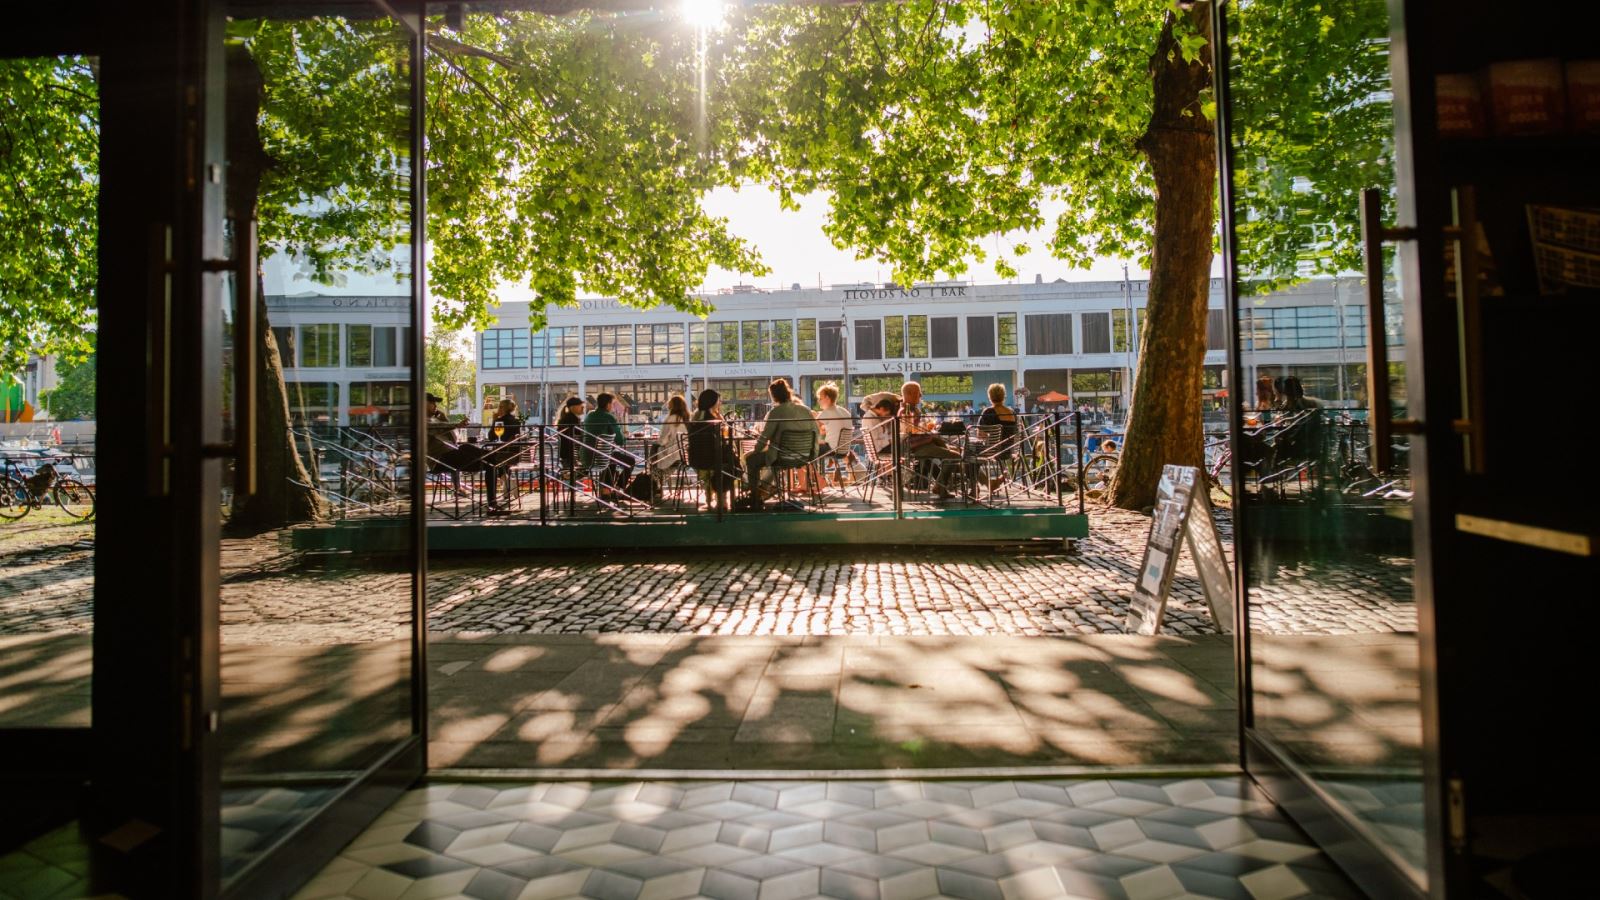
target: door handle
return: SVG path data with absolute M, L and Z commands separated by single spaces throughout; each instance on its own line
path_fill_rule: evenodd
M 256 319 L 257 305 L 257 223 L 253 220 L 244 224 L 235 237 L 233 259 L 205 261 L 207 271 L 228 272 L 234 274 L 234 347 L 233 388 L 234 430 L 232 444 L 207 445 L 206 456 L 232 458 L 235 465 L 234 497 L 242 498 L 254 495 L 257 486 L 256 372 L 258 356 Z
M 1362 190 L 1360 214 L 1366 287 L 1367 332 L 1367 384 L 1371 463 L 1374 470 L 1385 473 L 1392 467 L 1393 454 L 1390 442 L 1395 432 L 1416 433 L 1420 426 L 1415 420 L 1394 421 L 1391 417 L 1387 370 L 1388 359 L 1384 304 L 1383 243 L 1417 239 L 1417 229 L 1409 227 L 1388 228 L 1381 224 L 1381 190 L 1375 187 Z
M 1462 347 L 1462 417 L 1453 422 L 1454 431 L 1464 437 L 1464 458 L 1466 470 L 1474 474 L 1485 474 L 1487 461 L 1484 447 L 1485 416 L 1482 321 L 1478 258 L 1476 250 L 1477 219 L 1474 187 L 1464 186 L 1454 190 L 1455 227 L 1447 230 L 1447 237 L 1454 239 L 1458 310 Z

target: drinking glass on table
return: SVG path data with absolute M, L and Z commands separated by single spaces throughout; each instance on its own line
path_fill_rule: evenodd
M 501 440 L 503 436 L 505 428 L 503 422 L 497 421 L 492 425 L 491 433 L 496 442 Z

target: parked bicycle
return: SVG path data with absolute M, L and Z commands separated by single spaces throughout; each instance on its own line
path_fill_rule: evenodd
M 21 519 L 34 509 L 42 509 L 46 503 L 54 504 L 75 521 L 86 521 L 94 515 L 94 488 L 74 477 L 58 475 L 55 464 L 41 461 L 28 475 L 8 461 L 6 473 L 0 474 L 0 519 L 13 521 Z

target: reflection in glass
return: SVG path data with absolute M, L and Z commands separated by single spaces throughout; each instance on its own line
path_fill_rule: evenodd
M 0 728 L 89 727 L 94 584 L 96 408 L 95 309 L 99 152 L 98 61 L 84 57 L 0 59 L 0 256 L 0 448 Z
M 1233 181 L 1242 384 L 1252 387 L 1236 452 L 1245 477 L 1236 496 L 1246 509 L 1240 552 L 1247 582 L 1255 729 L 1285 753 L 1420 882 L 1425 879 L 1419 691 L 1408 475 L 1403 440 L 1387 470 L 1374 468 L 1367 411 L 1368 329 L 1382 327 L 1391 338 L 1379 389 L 1389 390 L 1393 417 L 1405 416 L 1402 311 L 1393 281 L 1386 284 L 1383 322 L 1367 322 L 1359 224 L 1360 191 L 1373 186 L 1384 191 L 1386 215 L 1393 218 L 1392 115 L 1388 71 L 1388 16 L 1383 0 L 1362 0 L 1330 18 L 1317 3 L 1241 2 L 1230 9 Z M 1282 350 L 1294 350 L 1295 365 L 1283 364 Z
M 412 335 L 409 32 L 387 17 L 234 19 L 228 21 L 228 218 L 234 235 L 253 217 L 259 228 L 257 383 L 258 487 L 254 497 L 228 497 L 222 561 L 222 872 L 230 879 L 413 732 L 410 679 L 413 581 L 410 523 L 409 351 L 399 343 Z M 379 551 L 317 553 L 309 540 L 333 519 L 389 537 Z

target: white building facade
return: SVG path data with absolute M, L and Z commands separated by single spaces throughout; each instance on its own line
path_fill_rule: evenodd
M 479 408 L 503 396 L 514 397 L 527 417 L 546 421 L 566 396 L 611 393 L 622 399 L 630 416 L 654 417 L 672 393 L 692 394 L 710 385 L 739 413 L 758 416 L 766 406 L 766 383 L 784 376 L 809 400 L 822 382 L 848 383 L 851 400 L 916 379 L 937 406 L 982 408 L 991 383 L 1026 390 L 1026 402 L 1052 391 L 1121 417 L 1129 403 L 1148 282 L 1064 282 L 984 285 L 937 283 L 905 287 L 865 284 L 766 292 L 742 288 L 704 297 L 716 310 L 705 319 L 669 309 L 637 310 L 605 298 L 547 310 L 547 327 L 533 332 L 527 303 L 505 303 L 494 326 L 476 336 Z M 1296 375 L 1311 394 L 1335 405 L 1359 405 L 1364 370 L 1365 318 L 1358 279 L 1325 279 L 1248 300 L 1240 333 L 1258 368 L 1244 374 L 1253 383 L 1257 374 Z M 1204 388 L 1208 407 L 1220 416 L 1226 394 L 1226 317 L 1221 279 L 1211 281 Z

